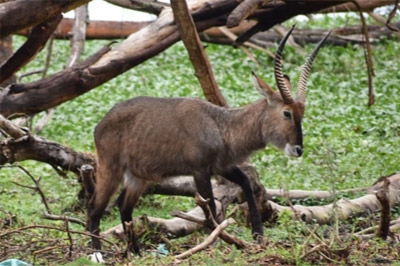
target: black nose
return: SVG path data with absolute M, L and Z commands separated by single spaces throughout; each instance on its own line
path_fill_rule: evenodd
M 297 146 L 295 147 L 296 151 L 296 154 L 300 157 L 301 156 L 303 152 L 303 148 L 301 146 Z

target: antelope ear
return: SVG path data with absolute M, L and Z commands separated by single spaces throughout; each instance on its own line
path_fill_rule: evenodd
M 264 96 L 264 98 L 265 96 L 270 103 L 272 99 L 273 99 L 275 95 L 275 91 L 264 81 L 257 76 L 253 71 L 252 74 L 252 80 L 258 92 Z

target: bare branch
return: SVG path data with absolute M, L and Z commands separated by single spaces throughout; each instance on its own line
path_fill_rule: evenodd
M 395 3 L 391 12 L 390 13 L 388 18 L 386 22 L 386 25 L 390 30 L 398 32 L 400 31 L 400 29 L 391 23 L 391 21 L 394 17 L 398 8 L 399 0 L 395 0 Z
M 265 5 L 271 2 L 273 0 L 244 0 L 234 9 L 228 17 L 227 20 L 226 26 L 229 28 L 237 26 L 242 22 L 256 10 L 263 5 Z
M 31 160 L 35 160 L 47 163 L 53 166 L 59 167 L 67 171 L 71 171 L 79 174 L 80 167 L 84 164 L 88 164 L 94 167 L 96 166 L 96 161 L 93 155 L 88 153 L 77 152 L 69 147 L 53 142 L 47 140 L 31 134 L 14 125 L 9 121 L 0 115 L 0 128 L 15 139 L 7 139 L 1 142 L 0 143 L 0 165 L 8 163 L 13 163 L 17 161 Z
M 202 87 L 207 100 L 217 105 L 223 106 L 227 106 L 227 103 L 220 91 L 214 77 L 210 63 L 202 45 L 198 34 L 192 18 L 190 14 L 185 0 L 171 0 L 171 3 L 175 20 L 177 24 L 179 32 L 189 54 L 190 59 L 195 69 L 195 74 L 199 81 Z
M 360 6 L 357 1 L 354 0 L 353 2 L 356 7 L 358 8 L 360 17 L 362 24 L 363 33 L 365 37 L 366 42 L 365 45 L 366 48 L 365 53 L 365 58 L 367 66 L 368 74 L 368 79 L 369 89 L 368 94 L 369 98 L 368 102 L 368 106 L 372 106 L 375 102 L 375 98 L 373 86 L 373 77 L 375 76 L 373 63 L 372 56 L 371 45 L 369 39 L 369 35 L 367 25 L 362 11 Z
M 43 0 L 39 1 L 23 0 L 13 1 L 2 4 L 1 7 L 0 26 L 1 24 L 0 38 L 2 38 L 23 29 L 31 27 L 41 23 L 55 16 L 59 16 L 62 12 L 66 12 L 86 3 L 87 3 L 91 0 L 63 0 L 55 1 Z
M 35 185 L 34 187 L 29 187 L 32 189 L 38 192 L 42 200 L 42 202 L 45 206 L 46 211 L 49 213 L 51 213 L 51 211 L 45 195 L 43 191 L 40 186 L 40 182 L 41 178 L 40 177 L 36 179 L 29 171 L 20 165 L 16 166 L 20 169 L 31 178 Z
M 44 48 L 45 44 L 55 29 L 62 18 L 62 14 L 58 14 L 41 23 L 34 27 L 27 40 L 6 62 L 0 66 L 0 84 L 2 84 L 13 76 L 13 74 L 33 59 L 39 51 L 40 51 Z
M 84 49 L 84 45 L 86 33 L 86 27 L 88 15 L 88 5 L 84 5 L 79 7 L 75 11 L 75 16 L 74 23 L 72 28 L 71 47 L 72 47 L 70 56 L 67 63 L 66 62 L 66 67 L 71 67 L 77 63 Z
M 84 228 L 86 225 L 87 224 L 83 221 L 79 219 L 72 217 L 70 217 L 62 215 L 56 215 L 48 213 L 43 213 L 42 215 L 42 219 L 43 218 L 51 220 L 60 221 L 67 221 L 69 222 L 78 224 L 83 226 Z
M 215 230 L 200 244 L 185 252 L 180 254 L 180 255 L 175 256 L 176 259 L 185 259 L 198 252 L 205 249 L 213 243 L 215 242 L 218 237 L 227 227 L 235 222 L 232 218 L 228 218 L 230 219 L 225 220 L 215 228 Z
M 137 0 L 105 0 L 105 1 L 118 6 L 144 12 L 153 14 L 158 16 L 161 12 L 163 8 L 169 6 L 167 3 L 155 1 Z

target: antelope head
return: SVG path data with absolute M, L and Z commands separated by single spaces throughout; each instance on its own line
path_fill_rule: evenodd
M 279 92 L 274 91 L 271 87 L 253 73 L 252 74 L 253 81 L 259 92 L 265 96 L 268 101 L 269 106 L 275 110 L 270 113 L 271 119 L 267 125 L 268 129 L 263 130 L 269 137 L 269 142 L 274 145 L 284 150 L 285 154 L 289 156 L 300 157 L 303 152 L 303 148 L 302 119 L 305 111 L 306 89 L 307 82 L 311 68 L 312 63 L 324 41 L 328 38 L 329 33 L 320 41 L 306 61 L 302 68 L 297 88 L 297 95 L 294 99 L 292 95 L 292 88 L 289 78 L 283 74 L 282 67 L 282 54 L 283 48 L 286 42 L 294 28 L 294 25 L 281 41 L 275 56 L 274 69 L 274 73 L 276 82 Z

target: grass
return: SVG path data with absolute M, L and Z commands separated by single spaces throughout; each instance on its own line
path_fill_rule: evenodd
M 398 171 L 398 158 L 400 143 L 400 88 L 398 84 L 400 79 L 398 54 L 400 42 L 383 38 L 373 49 L 375 72 L 374 84 L 377 103 L 367 108 L 368 82 L 363 50 L 360 46 L 337 47 L 323 47 L 314 63 L 308 85 L 306 114 L 303 123 L 305 152 L 301 158 L 289 158 L 271 146 L 256 153 L 252 158 L 264 185 L 269 188 L 320 190 L 338 190 L 370 186 L 378 177 Z M 94 152 L 92 132 L 94 127 L 103 116 L 115 103 L 139 95 L 149 95 L 163 97 L 190 96 L 204 97 L 197 81 L 183 45 L 178 43 L 160 55 L 81 96 L 58 107 L 55 116 L 39 135 L 45 138 L 68 145 L 78 151 Z M 333 226 L 320 227 L 312 234 L 313 227 L 289 219 L 283 215 L 276 224 L 268 228 L 266 233 L 271 242 L 266 250 L 252 249 L 239 251 L 220 242 L 214 248 L 195 255 L 180 264 L 217 265 L 225 264 L 252 265 L 283 263 L 305 265 L 314 265 L 320 261 L 330 262 L 318 256 L 331 252 L 332 264 L 371 265 L 400 259 L 395 250 L 400 248 L 397 244 L 376 240 L 364 242 L 354 239 L 344 241 L 338 240 Z M 272 71 L 273 60 L 261 51 L 252 51 L 261 67 L 250 60 L 242 50 L 225 46 L 209 45 L 206 50 L 212 63 L 215 76 L 223 94 L 231 106 L 239 106 L 252 102 L 260 97 L 250 82 L 250 72 L 254 71 L 275 87 Z M 40 216 L 45 210 L 38 194 L 34 190 L 16 185 L 32 186 L 30 178 L 17 168 L 7 168 L 0 170 L 0 233 L 23 226 L 37 224 L 63 227 L 65 222 L 44 220 Z M 85 213 L 71 208 L 75 203 L 79 185 L 75 177 L 60 178 L 52 168 L 43 164 L 29 161 L 20 163 L 37 178 L 41 178 L 41 186 L 54 213 L 85 219 Z M 193 207 L 192 199 L 184 199 L 177 197 L 152 196 L 143 198 L 135 211 L 134 216 L 145 214 L 158 217 L 169 217 L 169 211 L 176 209 L 188 210 Z M 24 247 L 24 252 L 15 253 L 19 258 L 41 264 L 54 264 L 54 260 L 48 260 L 39 255 L 33 256 L 34 248 L 29 246 L 26 236 L 48 235 L 55 242 L 42 242 L 43 248 L 60 243 L 61 239 L 68 239 L 67 234 L 47 229 L 37 228 L 20 235 L 14 234 L 10 241 Z M 291 47 L 286 47 L 284 53 L 286 72 L 296 84 L 300 67 L 305 59 Z M 69 41 L 56 41 L 50 74 L 61 70 L 69 53 Z M 170 252 L 181 252 L 202 240 L 206 234 L 198 232 L 190 236 L 171 241 Z M 147 252 L 144 257 L 133 259 L 142 265 L 167 264 L 175 263 L 171 256 L 159 257 Z M 237 213 L 238 226 L 230 226 L 229 231 L 241 238 L 251 241 L 250 233 Z M 351 233 L 358 224 L 371 222 L 371 217 L 360 217 L 352 223 L 346 222 L 340 223 L 340 228 Z M 100 41 L 87 41 L 84 57 L 91 55 L 108 42 Z M 45 56 L 43 52 L 21 72 L 26 72 L 42 67 Z M 119 223 L 118 213 L 114 211 L 102 223 L 102 230 Z M 302 259 L 301 255 L 322 243 L 329 246 Z M 88 238 L 84 238 L 74 234 L 74 245 L 87 245 Z M 54 250 L 54 257 L 62 258 L 66 247 Z M 87 261 L 82 258 L 70 265 L 86 265 Z M 39 76 L 28 76 L 22 82 L 37 80 Z M 71 229 L 83 231 L 82 226 L 70 225 Z M 146 245 L 155 250 L 158 246 L 147 241 Z M 335 23 L 330 20 L 317 23 L 327 25 Z M 314 48 L 311 44 L 305 47 L 308 53 Z M 16 39 L 16 44 L 21 43 L 23 39 Z M 320 204 L 312 200 L 310 204 Z

